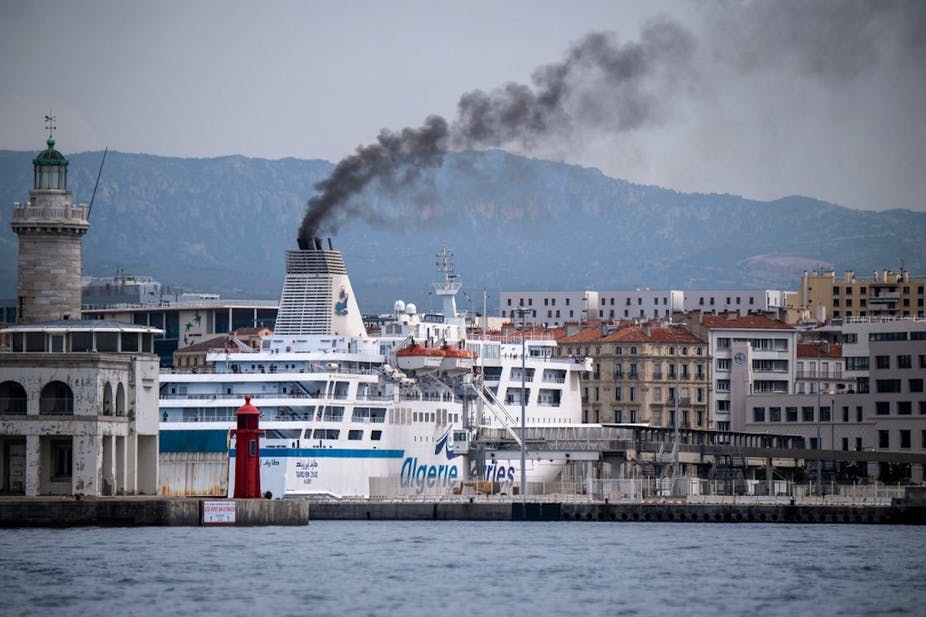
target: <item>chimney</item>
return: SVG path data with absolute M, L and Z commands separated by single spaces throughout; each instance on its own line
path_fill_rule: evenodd
M 320 238 L 316 237 L 314 238 L 313 239 L 315 251 L 316 250 L 322 251 L 322 241 Z

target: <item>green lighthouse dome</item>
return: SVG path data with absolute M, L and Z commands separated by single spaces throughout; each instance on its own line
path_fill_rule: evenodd
M 34 190 L 67 190 L 67 170 L 68 162 L 66 158 L 54 148 L 55 144 L 54 138 L 50 136 L 47 141 L 47 149 L 41 152 L 33 159 L 34 171 Z

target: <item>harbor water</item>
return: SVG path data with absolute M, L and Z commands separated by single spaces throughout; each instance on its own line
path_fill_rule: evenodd
M 926 527 L 837 525 L 618 523 L 528 523 L 319 521 L 307 527 L 217 528 L 90 528 L 0 530 L 0 597 L 5 615 L 265 615 L 282 616 L 365 615 L 433 617 L 447 615 L 765 615 L 922 615 L 926 610 Z

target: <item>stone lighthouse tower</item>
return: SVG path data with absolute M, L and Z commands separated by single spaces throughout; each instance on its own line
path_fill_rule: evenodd
M 30 201 L 24 204 L 14 201 L 11 225 L 13 231 L 19 235 L 19 255 L 17 289 L 17 323 L 25 324 L 81 318 L 82 238 L 89 228 L 88 206 L 84 204 L 75 205 L 71 203 L 72 196 L 67 187 L 67 161 L 61 153 L 54 149 L 53 126 L 49 117 L 47 148 L 34 159 L 34 186 L 29 195 Z

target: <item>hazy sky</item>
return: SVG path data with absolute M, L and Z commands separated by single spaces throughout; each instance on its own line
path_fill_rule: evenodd
M 421 126 L 428 115 L 439 114 L 454 124 L 461 95 L 478 89 L 490 94 L 510 82 L 536 89 L 535 70 L 564 60 L 590 32 L 608 32 L 611 47 L 639 63 L 617 67 L 628 80 L 598 89 L 595 79 L 614 67 L 594 66 L 575 78 L 562 118 L 568 130 L 548 131 L 539 138 L 502 140 L 501 146 L 518 153 L 596 167 L 611 176 L 688 191 L 735 193 L 764 200 L 799 193 L 860 209 L 926 208 L 926 29 L 926 2 L 769 0 L 761 2 L 467 1 L 132 2 L 0 0 L 0 149 L 35 150 L 44 144 L 43 115 L 51 108 L 57 117 L 57 145 L 65 153 L 109 147 L 120 151 L 191 157 L 233 154 L 272 158 L 323 158 L 335 162 L 375 139 L 380 130 Z M 653 23 L 672 26 L 652 32 Z

